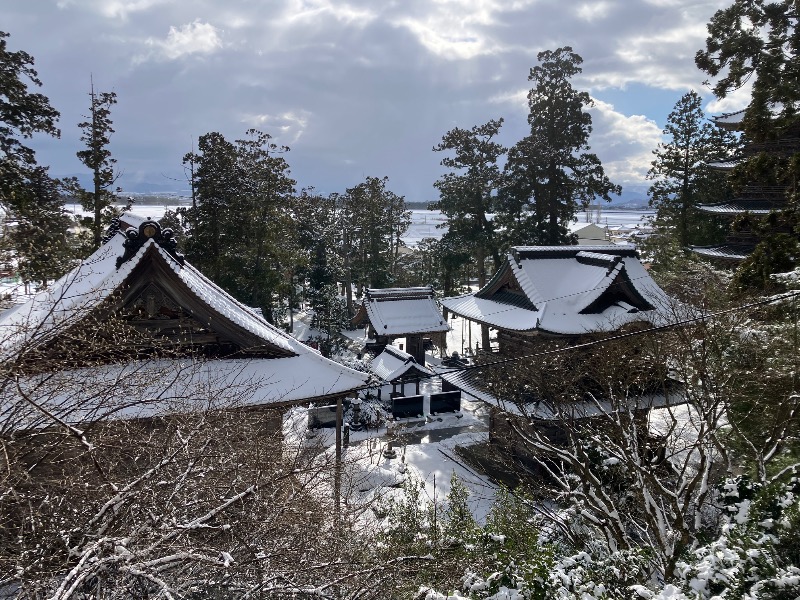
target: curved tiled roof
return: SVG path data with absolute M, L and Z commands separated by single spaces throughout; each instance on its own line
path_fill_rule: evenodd
M 443 299 L 442 304 L 449 310 L 464 317 L 502 329 L 517 331 L 542 331 L 556 334 L 575 335 L 599 331 L 611 331 L 631 322 L 642 321 L 660 325 L 672 319 L 673 302 L 654 282 L 637 258 L 635 245 L 600 245 L 592 246 L 513 247 L 507 260 L 490 283 L 476 293 Z M 519 291 L 506 291 L 502 284 L 510 274 L 514 279 Z M 506 301 L 511 293 L 521 296 L 517 302 Z
M 116 267 L 117 258 L 123 255 L 125 236 L 118 232 L 111 240 L 47 290 L 0 316 L 0 348 L 7 359 L 26 345 L 43 343 L 55 338 L 67 327 L 77 324 L 116 292 L 125 290 L 131 284 L 130 277 L 147 255 L 167 267 L 164 273 L 171 272 L 210 312 L 244 330 L 265 344 L 279 348 L 284 354 L 281 358 L 219 359 L 205 361 L 209 368 L 241 369 L 244 373 L 255 369 L 269 381 L 268 388 L 274 392 L 256 391 L 253 396 L 267 402 L 288 401 L 340 393 L 362 387 L 370 380 L 368 375 L 345 367 L 323 357 L 318 352 L 296 340 L 288 334 L 268 323 L 251 309 L 236 300 L 188 263 L 182 264 L 150 238 L 145 241 L 133 257 Z M 103 369 L 110 373 L 116 369 L 124 373 L 125 365 L 107 366 Z
M 404 352 L 392 346 L 386 346 L 383 352 L 377 356 L 371 361 L 370 366 L 371 371 L 382 380 L 390 382 L 400 377 L 410 371 L 418 371 L 429 376 L 432 372 L 426 367 L 419 365 L 410 354 Z
M 378 335 L 396 336 L 421 333 L 444 332 L 450 330 L 438 308 L 432 287 L 367 289 L 363 302 L 367 317 Z

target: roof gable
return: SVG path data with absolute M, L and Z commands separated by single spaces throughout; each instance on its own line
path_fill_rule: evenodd
M 503 329 L 518 331 L 537 331 L 565 335 L 577 335 L 600 331 L 612 331 L 634 321 L 643 321 L 660 324 L 670 319 L 672 300 L 658 287 L 638 260 L 635 245 L 598 245 L 594 246 L 553 246 L 512 248 L 505 263 L 489 283 L 475 294 L 443 299 L 442 304 L 454 313 Z M 518 285 L 512 289 L 512 280 Z
M 432 373 L 428 368 L 417 363 L 413 356 L 394 347 L 387 345 L 383 351 L 370 362 L 370 370 L 381 379 L 385 381 L 393 381 L 401 377 L 410 371 L 425 375 L 431 375 Z
M 395 336 L 448 331 L 449 327 L 445 322 L 436 303 L 433 287 L 367 289 L 361 306 L 353 322 L 360 323 L 368 320 L 378 335 Z

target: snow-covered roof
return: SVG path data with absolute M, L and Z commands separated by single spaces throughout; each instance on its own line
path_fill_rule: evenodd
M 146 255 L 157 256 L 203 303 L 258 338 L 287 352 L 294 352 L 303 345 L 267 322 L 213 283 L 188 263 L 182 264 L 151 239 L 145 241 L 133 258 L 116 267 L 117 259 L 124 254 L 125 235 L 119 232 L 73 270 L 47 289 L 37 294 L 29 301 L 0 316 L 0 347 L 7 351 L 16 341 L 38 339 L 49 331 L 58 331 L 87 315 L 115 292 L 129 283 L 128 278 L 133 270 L 141 263 Z
M 383 381 L 393 381 L 402 376 L 410 371 L 416 371 L 429 376 L 432 372 L 427 367 L 420 365 L 414 360 L 413 356 L 394 347 L 387 345 L 383 352 L 377 356 L 371 361 L 370 366 L 371 371 Z
M 713 117 L 714 123 L 719 126 L 725 129 L 737 130 L 741 125 L 746 113 L 746 109 L 742 109 L 742 110 Z
M 147 239 L 131 258 L 118 265 L 118 260 L 125 252 L 126 235 L 118 232 L 79 266 L 46 290 L 0 316 L 0 350 L 6 359 L 11 358 L 24 347 L 45 343 L 55 339 L 68 328 L 77 325 L 108 300 L 115 298 L 136 283 L 136 277 L 146 273 L 159 281 L 168 279 L 196 306 L 202 307 L 208 316 L 208 326 L 212 329 L 223 325 L 232 331 L 241 331 L 254 348 L 265 347 L 274 358 L 256 358 L 208 360 L 206 369 L 220 368 L 220 380 L 226 380 L 225 369 L 265 380 L 266 387 L 253 394 L 254 402 L 282 402 L 340 393 L 364 386 L 369 376 L 331 361 L 267 322 L 253 310 L 243 305 L 200 273 L 197 269 L 177 258 L 153 239 Z M 124 373 L 128 366 L 122 365 L 102 367 L 108 373 Z M 172 386 L 189 385 L 179 381 Z
M 446 332 L 449 328 L 438 308 L 432 287 L 422 287 L 373 289 L 367 289 L 362 305 L 353 321 L 361 323 L 368 319 L 378 335 L 395 336 L 423 333 Z
M 701 205 L 697 207 L 700 211 L 712 214 L 739 215 L 747 212 L 756 215 L 766 215 L 779 208 L 774 203 L 770 201 L 738 199 L 727 203 L 712 205 Z
M 226 408 L 290 404 L 342 394 L 364 385 L 365 375 L 335 364 L 312 352 L 301 355 L 269 359 L 160 359 L 111 364 L 30 376 L 20 379 L 19 386 L 23 393 L 32 395 L 40 407 L 68 422 L 75 423 L 111 418 L 130 419 Z M 21 415 L 24 421 L 14 424 L 19 430 L 36 427 L 43 411 L 25 411 L 25 402 L 15 389 L 6 388 L 0 396 L 0 414 Z
M 730 170 L 742 163 L 742 159 L 731 159 L 729 160 L 711 162 L 707 163 L 707 166 L 714 169 L 723 170 Z
M 606 229 L 594 223 L 576 222 L 578 223 L 569 223 L 567 227 L 570 232 L 577 235 L 579 241 L 578 243 L 583 245 L 596 242 L 604 243 L 607 238 Z
M 441 372 L 441 378 L 475 399 L 497 407 L 508 413 L 546 421 L 589 418 L 611 413 L 616 409 L 609 400 L 577 400 L 557 406 L 549 401 L 539 401 L 526 403 L 523 407 L 511 400 L 496 396 L 486 386 L 486 373 L 484 369 L 472 369 L 468 370 L 455 370 Z M 626 399 L 626 409 L 641 410 L 682 404 L 687 401 L 681 384 L 674 380 L 669 380 L 670 385 L 663 386 L 661 392 L 644 394 Z
M 752 247 L 747 248 L 743 247 L 727 245 L 720 245 L 718 246 L 693 246 L 690 248 L 693 253 L 709 258 L 733 261 L 741 261 L 747 258 L 752 251 Z
M 629 323 L 642 321 L 657 325 L 675 321 L 672 311 L 674 303 L 652 279 L 638 259 L 635 245 L 621 245 L 515 247 L 490 282 L 477 293 L 442 299 L 442 305 L 455 314 L 505 330 L 536 331 L 568 335 L 615 330 Z

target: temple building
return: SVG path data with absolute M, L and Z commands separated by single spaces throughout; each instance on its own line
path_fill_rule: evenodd
M 47 290 L 0 316 L 0 350 L 5 361 L 13 361 L 28 376 L 21 381 L 19 390 L 5 390 L 0 401 L 8 411 L 27 394 L 35 394 L 37 401 L 76 422 L 106 417 L 135 418 L 190 411 L 234 407 L 279 407 L 302 403 L 336 400 L 365 386 L 370 377 L 329 360 L 266 321 L 258 312 L 240 303 L 194 268 L 178 253 L 172 232 L 146 219 L 137 227 L 110 229 L 106 242 L 96 252 Z
M 737 263 L 748 257 L 753 251 L 760 240 L 760 235 L 754 229 L 772 213 L 780 211 L 787 206 L 789 186 L 775 181 L 767 182 L 753 181 L 737 190 L 734 199 L 729 202 L 711 205 L 700 205 L 699 210 L 710 215 L 722 217 L 731 222 L 731 228 L 724 244 L 713 246 L 694 246 L 690 249 L 698 255 L 722 262 Z M 740 155 L 736 159 L 710 164 L 710 167 L 729 173 L 745 162 L 757 156 L 787 158 L 800 152 L 800 127 L 794 126 L 788 130 L 778 139 L 771 139 L 759 141 L 746 140 Z M 742 131 L 746 110 L 722 115 L 714 118 L 715 124 L 722 129 L 738 132 Z
M 653 280 L 640 262 L 635 245 L 599 245 L 595 246 L 540 246 L 512 248 L 505 261 L 486 285 L 476 293 L 442 299 L 441 303 L 449 312 L 496 329 L 500 354 L 512 354 L 525 351 L 525 347 L 534 344 L 538 336 L 574 337 L 599 332 L 616 331 L 627 325 L 643 324 L 648 326 L 662 324 L 669 319 L 674 303 Z
M 367 347 L 377 355 L 396 338 L 405 338 L 407 346 L 403 350 L 412 356 L 419 365 L 425 366 L 425 347 L 428 339 L 434 345 L 443 348 L 445 344 L 445 335 L 449 328 L 436 303 L 434 289 L 430 286 L 424 287 L 367 289 L 362 302 L 351 322 L 355 327 L 368 325 L 368 337 L 374 341 Z
M 591 349 L 577 349 L 569 358 L 578 380 L 563 384 L 573 386 L 573 400 L 565 404 L 533 392 L 525 379 L 526 365 L 540 359 L 527 357 L 552 348 L 555 341 L 564 347 L 615 334 L 677 323 L 682 308 L 653 281 L 639 260 L 635 245 L 514 247 L 489 283 L 475 293 L 442 299 L 442 304 L 447 311 L 496 330 L 497 354 L 481 356 L 476 367 L 440 371 L 444 391 L 459 390 L 490 405 L 490 439 L 535 469 L 536 461 L 526 454 L 527 450 L 510 432 L 510 423 L 515 423 L 519 430 L 534 428 L 554 441 L 567 436 L 566 423 L 589 422 L 602 416 L 603 412 L 620 409 L 617 399 L 605 398 L 604 386 L 587 374 L 595 358 Z M 651 408 L 681 401 L 680 385 L 668 377 L 666 364 L 644 365 L 624 402 L 624 409 L 642 420 Z M 632 340 L 627 347 L 635 353 L 636 342 Z M 580 369 L 581 360 L 588 366 Z

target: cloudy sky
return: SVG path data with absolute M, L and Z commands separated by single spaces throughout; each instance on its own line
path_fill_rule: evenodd
M 729 0 L 182 0 L 3 0 L 0 28 L 10 33 L 9 49 L 30 52 L 52 105 L 61 112 L 61 139 L 35 138 L 39 159 L 56 177 L 83 171 L 74 153 L 81 148 L 77 124 L 88 111 L 90 76 L 97 90 L 117 92 L 111 149 L 122 173 L 118 183 L 127 191 L 187 189 L 180 160 L 200 135 L 215 130 L 233 141 L 255 126 L 291 148 L 287 158 L 299 187 L 313 186 L 322 193 L 342 191 L 369 176 L 389 176 L 389 188 L 414 202 L 436 198 L 432 184 L 443 171 L 432 148 L 453 127 L 469 128 L 493 118 L 505 117 L 501 141 L 510 145 L 526 134 L 528 75 L 539 51 L 569 45 L 584 58 L 583 72 L 573 83 L 594 97 L 592 150 L 598 154 L 611 178 L 630 192 L 644 189 L 646 172 L 670 110 L 683 93 L 693 88 L 704 97 L 709 114 L 742 108 L 742 96 L 718 104 L 703 85 L 704 75 L 694 65 L 693 54 L 703 47 L 708 19 Z

